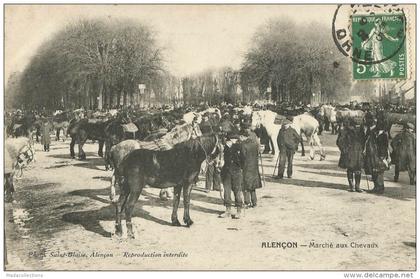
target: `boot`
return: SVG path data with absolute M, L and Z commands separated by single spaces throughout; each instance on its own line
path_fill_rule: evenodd
M 230 207 L 226 207 L 226 208 L 225 212 L 219 215 L 219 218 L 230 218 L 231 216 L 231 209 Z
M 347 172 L 347 176 L 349 184 L 349 192 L 353 192 L 355 191 L 354 187 L 353 178 L 353 172 L 348 170 Z
M 355 188 L 356 192 L 359 192 L 360 193 L 364 191 L 361 189 L 360 188 L 361 177 L 361 173 L 360 172 L 356 172 L 355 175 Z
M 233 219 L 240 219 L 241 218 L 242 208 L 241 207 L 237 207 L 237 212 L 233 217 Z

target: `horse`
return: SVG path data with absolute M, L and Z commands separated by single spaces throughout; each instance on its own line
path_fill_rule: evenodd
M 13 181 L 14 177 L 20 177 L 23 173 L 23 169 L 27 167 L 31 162 L 35 160 L 35 151 L 32 140 L 26 137 L 19 137 L 17 138 L 9 138 L 5 139 L 4 160 L 4 193 L 5 201 L 9 202 L 13 201 L 13 194 L 15 190 Z
M 214 158 L 218 155 L 223 156 L 223 147 L 217 135 L 209 135 L 187 140 L 174 146 L 174 148 L 166 151 L 156 151 L 144 149 L 137 149 L 128 154 L 123 160 L 118 167 L 118 171 L 123 177 L 121 185 L 121 192 L 118 200 L 115 204 L 116 208 L 116 224 L 115 229 L 116 235 L 120 237 L 122 234 L 122 227 L 121 222 L 122 216 L 122 212 L 125 211 L 127 232 L 128 238 L 134 238 L 134 236 L 131 219 L 134 206 L 146 184 L 154 188 L 161 188 L 174 187 L 173 209 L 171 219 L 173 226 L 181 226 L 177 214 L 180 198 L 181 191 L 183 191 L 184 213 L 183 221 L 189 228 L 193 223 L 189 213 L 190 201 L 192 186 L 196 180 L 200 171 L 200 166 L 205 159 L 210 160 Z
M 358 125 L 362 124 L 364 116 L 365 116 L 365 112 L 361 110 L 351 110 L 347 108 L 342 109 L 338 110 L 337 111 L 336 113 L 337 127 L 338 125 L 337 130 L 340 130 L 343 124 L 344 119 L 349 118 L 353 119 Z
M 26 137 L 31 138 L 33 133 L 34 127 L 35 129 L 34 125 L 37 119 L 34 113 L 29 113 L 29 112 L 22 115 L 24 116 L 15 115 L 12 119 L 9 129 L 8 129 L 12 136 L 16 138 L 19 137 Z
M 66 140 L 68 128 L 71 120 L 72 118 L 71 112 L 56 111 L 53 115 L 52 120 L 53 129 L 57 130 L 56 131 L 56 141 L 60 141 L 60 132 L 62 129 L 63 133 L 63 142 Z
M 83 150 L 83 146 L 88 139 L 93 140 L 98 140 L 99 144 L 98 155 L 103 158 L 103 148 L 106 137 L 105 132 L 105 128 L 111 120 L 102 120 L 88 119 L 84 118 L 79 120 L 73 120 L 70 124 L 68 128 L 68 133 L 71 137 L 70 148 L 70 154 L 71 158 L 75 158 L 74 147 L 75 144 L 78 143 L 78 156 L 80 160 L 86 160 L 86 155 Z
M 329 131 L 330 125 L 331 123 L 331 129 L 333 135 L 337 132 L 336 127 L 336 123 L 337 121 L 336 116 L 336 112 L 335 107 L 334 107 L 330 105 L 322 105 L 319 110 L 321 118 L 323 123 L 320 123 L 320 126 L 325 126 L 322 128 L 326 131 Z
M 117 115 L 116 114 L 116 118 L 109 121 L 104 130 L 105 134 L 105 169 L 107 170 L 111 167 L 110 156 L 111 147 L 127 139 L 135 139 L 138 128 L 132 123 L 130 119 L 126 113 L 122 113 Z M 132 133 L 128 133 L 125 128 L 129 123 L 134 128 Z
M 324 160 L 326 156 L 325 151 L 321 143 L 318 133 L 319 127 L 319 123 L 313 116 L 308 113 L 304 113 L 294 117 L 293 120 L 293 125 L 298 133 L 305 136 L 309 142 L 310 148 L 310 159 L 313 160 L 315 155 L 314 144 L 316 144 L 320 151 L 320 161 Z M 302 150 L 302 156 L 304 156 L 303 142 L 301 140 Z
M 312 161 L 314 158 L 314 149 L 313 147 L 314 143 L 319 147 L 321 155 L 321 160 L 325 160 L 325 153 L 324 149 L 321 144 L 320 140 L 318 136 L 319 123 L 314 117 L 307 113 L 304 113 L 293 117 L 292 125 L 300 135 L 304 134 L 309 141 L 310 145 L 310 157 Z M 252 119 L 251 128 L 254 129 L 262 125 L 266 128 L 268 136 L 271 138 L 272 142 L 277 142 L 277 137 L 282 125 L 281 122 L 287 119 L 283 116 L 281 116 L 274 112 L 266 110 L 267 111 L 254 111 L 252 115 Z M 274 153 L 279 154 L 278 146 L 274 143 Z M 302 149 L 302 156 L 305 156 L 305 152 L 302 139 L 301 143 Z M 275 122 L 279 122 L 276 119 L 280 120 L 280 124 L 276 124 Z
M 280 124 L 275 124 L 276 117 L 278 117 L 278 114 L 272 111 L 266 110 L 262 111 L 254 111 L 251 116 L 251 129 L 254 130 L 258 129 L 262 126 L 264 126 L 267 132 L 269 138 L 271 139 L 272 143 L 278 142 L 277 141 L 277 137 L 282 125 Z M 279 150 L 277 145 L 273 143 L 273 155 L 275 154 L 279 154 Z

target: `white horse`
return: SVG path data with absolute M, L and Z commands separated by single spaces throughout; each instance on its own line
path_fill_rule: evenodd
M 197 117 L 197 123 L 200 124 L 202 120 L 202 117 L 205 113 L 216 114 L 219 116 L 219 120 L 221 117 L 221 113 L 219 109 L 217 108 L 209 108 L 203 111 L 197 112 L 194 111 L 188 112 L 183 115 L 183 119 L 186 123 L 190 124 L 192 123 L 194 118 Z
M 300 135 L 304 134 L 308 141 L 310 146 L 310 157 L 312 161 L 315 155 L 314 144 L 318 146 L 320 152 L 320 156 L 321 156 L 320 160 L 324 160 L 326 156 L 325 151 L 321 143 L 320 139 L 318 135 L 319 125 L 318 121 L 311 115 L 308 113 L 304 113 L 293 118 L 293 123 L 297 130 Z
M 273 145 L 275 153 L 278 154 L 279 150 L 277 144 L 277 137 L 282 125 L 280 124 L 275 124 L 275 120 L 278 115 L 277 113 L 267 110 L 265 111 L 256 111 L 252 112 L 252 116 L 251 129 L 255 130 L 255 129 L 260 127 L 262 125 L 266 128 L 268 136 L 271 138 Z
M 336 108 L 330 105 L 322 105 L 320 108 L 320 114 L 323 119 L 323 123 L 325 119 L 327 121 L 328 121 L 330 125 L 327 125 L 327 123 L 324 123 L 324 128 L 326 128 L 331 125 L 331 130 L 333 135 L 336 131 L 337 113 Z
M 317 120 L 312 116 L 308 114 L 304 113 L 293 118 L 292 126 L 296 131 L 300 135 L 304 134 L 309 142 L 310 146 L 310 157 L 313 161 L 315 152 L 314 147 L 315 143 L 319 148 L 321 156 L 321 160 L 325 160 L 325 151 L 321 144 L 320 140 L 317 133 L 319 128 L 319 124 Z M 275 152 L 278 154 L 277 137 L 282 125 L 280 124 L 275 124 L 275 119 L 285 119 L 285 117 L 277 114 L 277 113 L 268 110 L 266 111 L 254 111 L 252 114 L 252 130 L 262 125 L 266 128 L 268 135 L 273 142 Z M 302 146 L 302 155 L 304 155 L 303 141 L 301 142 Z
M 193 121 L 196 116 L 197 118 L 197 122 L 198 124 L 201 123 L 202 117 L 201 119 L 201 114 L 198 113 L 193 111 L 192 111 L 185 113 L 183 116 L 183 120 L 185 123 L 192 124 Z

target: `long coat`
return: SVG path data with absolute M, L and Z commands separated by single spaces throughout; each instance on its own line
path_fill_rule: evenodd
M 383 172 L 389 168 L 387 161 L 389 159 L 388 152 L 388 136 L 386 132 L 382 130 L 377 130 L 376 128 L 372 130 L 367 130 L 365 137 L 365 150 L 364 165 L 365 173 L 370 175 L 376 172 Z
M 405 171 L 409 168 L 414 171 L 416 163 L 416 139 L 415 134 L 405 130 L 401 133 L 394 137 L 391 144 L 393 151 L 391 155 L 392 159 L 392 163 L 398 165 L 400 171 Z
M 261 179 L 260 177 L 258 165 L 258 149 L 256 144 L 249 138 L 241 143 L 241 147 L 243 171 L 243 190 L 251 191 L 262 187 Z
M 52 130 L 52 125 L 49 123 L 51 122 L 43 122 L 40 129 L 41 135 L 41 144 L 46 145 L 51 143 L 50 134 Z
M 298 149 L 299 142 L 300 144 L 301 137 L 291 125 L 287 124 L 282 126 L 277 137 L 277 142 L 279 150 L 287 150 L 294 152 Z
M 355 171 L 360 171 L 363 167 L 364 163 L 363 152 L 364 145 L 363 136 L 361 133 L 361 131 L 351 127 L 347 127 L 339 132 L 336 143 L 339 148 L 340 152 L 341 152 L 338 165 L 340 168 L 349 169 Z

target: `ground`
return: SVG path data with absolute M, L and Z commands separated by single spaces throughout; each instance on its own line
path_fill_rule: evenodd
M 337 167 L 339 152 L 335 144 L 336 137 L 328 133 L 320 137 L 327 149 L 327 159 L 321 162 L 318 155 L 313 161 L 296 153 L 293 179 L 272 180 L 275 161 L 269 154 L 263 157 L 265 184 L 258 192 L 258 207 L 246 210 L 245 215 L 239 220 L 217 218 L 224 208 L 218 192 L 204 193 L 201 181 L 193 191 L 191 213 L 194 224 L 191 228 L 170 226 L 172 201 L 160 201 L 157 189 L 147 188 L 136 204 L 133 221 L 136 239 L 128 241 L 124 232 L 123 238 L 117 238 L 114 234 L 115 210 L 108 198 L 111 172 L 104 171 L 103 159 L 96 155 L 97 144 L 90 143 L 85 146 L 87 161 L 71 160 L 69 154 L 69 142 L 52 142 L 51 152 L 41 152 L 41 146 L 37 144 L 36 161 L 16 184 L 16 202 L 5 206 L 5 217 L 7 260 L 6 270 L 177 270 L 181 269 L 202 270 L 368 270 L 414 270 L 416 253 L 415 200 L 415 186 L 409 186 L 407 173 L 402 173 L 398 183 L 393 183 L 393 169 L 385 173 L 385 193 L 381 195 L 347 192 L 346 172 Z M 272 242 L 284 242 L 296 248 L 269 248 Z M 372 188 L 374 184 L 362 176 L 362 189 Z M 183 211 L 181 202 L 179 213 L 181 221 Z M 361 246 L 355 249 L 354 242 Z

